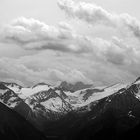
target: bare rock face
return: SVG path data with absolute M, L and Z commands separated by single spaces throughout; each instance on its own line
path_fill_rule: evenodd
M 63 83 L 62 81 L 59 87 L 60 88 L 61 88 L 65 91 L 69 91 L 74 92 L 78 90 L 83 90 L 81 89 L 89 88 L 94 85 L 86 84 L 85 84 L 81 82 L 77 82 L 74 84 L 69 83 L 65 81 Z

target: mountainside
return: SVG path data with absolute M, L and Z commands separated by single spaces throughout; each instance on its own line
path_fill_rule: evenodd
M 45 136 L 40 132 L 36 129 L 28 122 L 22 117 L 14 111 L 11 110 L 7 107 L 1 103 L 0 104 L 0 139 L 3 140 L 32 140 L 30 139 L 39 140 L 46 140 Z
M 0 82 L 0 102 L 4 104 L 11 109 L 15 111 L 25 118 L 29 122 L 33 124 L 36 128 L 44 133 L 48 139 L 76 140 L 79 139 L 83 140 L 90 139 L 102 139 L 106 138 L 111 139 L 120 139 L 137 136 L 139 132 L 140 122 L 140 77 L 136 81 L 131 84 L 117 84 L 106 87 L 100 87 L 86 86 L 85 88 L 77 86 L 77 89 L 73 90 L 67 87 L 68 83 L 63 84 L 63 88 L 61 84 L 56 86 L 52 86 L 44 83 L 40 83 L 32 87 L 26 88 L 16 84 L 12 83 L 8 83 Z M 70 85 L 70 87 L 75 87 L 76 85 Z M 79 85 L 85 85 L 80 83 Z

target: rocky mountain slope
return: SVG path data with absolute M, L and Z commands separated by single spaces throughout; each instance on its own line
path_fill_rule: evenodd
M 0 139 L 3 140 L 32 140 L 30 139 L 39 140 L 46 140 L 46 137 L 40 132 L 32 125 L 17 113 L 14 111 L 13 111 L 4 105 L 5 104 L 0 103 Z
M 130 84 L 117 84 L 106 87 L 94 87 L 90 85 L 85 85 L 81 83 L 76 85 L 69 84 L 64 82 L 56 86 L 52 86 L 44 83 L 40 83 L 32 87 L 23 87 L 14 83 L 8 83 L 0 82 L 0 102 L 18 113 L 22 116 L 29 122 L 33 124 L 37 129 L 43 132 L 48 139 L 62 139 L 66 140 L 81 139 L 101 139 L 105 138 L 112 139 L 121 139 L 128 136 L 130 137 L 134 135 L 134 131 L 137 136 L 140 123 L 140 77 L 136 81 Z

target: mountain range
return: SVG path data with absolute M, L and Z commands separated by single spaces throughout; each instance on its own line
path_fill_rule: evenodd
M 128 138 L 135 138 L 139 136 L 140 128 L 140 78 L 137 78 L 134 82 L 126 84 L 122 84 L 120 83 L 108 86 L 100 87 L 96 87 L 93 85 L 87 85 L 81 82 L 78 82 L 74 84 L 71 84 L 64 81 L 55 86 L 50 85 L 45 83 L 39 83 L 31 87 L 24 87 L 14 83 L 0 82 L 0 139 L 6 139 L 11 140 L 11 138 L 18 139 L 27 139 L 56 140 L 78 140 L 76 139 L 85 140 L 94 140 L 105 139 L 116 140 Z

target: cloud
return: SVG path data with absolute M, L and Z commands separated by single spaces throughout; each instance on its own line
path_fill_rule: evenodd
M 74 83 L 80 81 L 84 82 L 85 83 L 91 83 L 91 80 L 86 77 L 82 72 L 77 69 L 73 69 L 64 65 L 60 67 L 61 61 L 60 63 L 56 61 L 57 57 L 56 56 L 54 60 L 50 59 L 49 60 L 49 56 L 36 55 L 32 56 L 28 56 L 19 58 L 21 59 L 2 58 L 0 60 L 0 68 L 1 66 L 0 72 L 0 76 L 2 81 L 13 81 L 26 86 L 35 84 L 41 82 L 45 82 L 51 84 L 55 84 L 59 81 L 66 81 L 70 83 Z M 52 61 L 52 63 L 56 63 L 54 65 L 50 64 L 50 61 Z M 48 59 L 48 61 L 45 61 L 45 59 Z
M 122 14 L 118 15 L 118 14 L 111 13 L 107 11 L 101 7 L 93 3 L 91 3 L 81 2 L 77 3 L 71 0 L 59 0 L 58 2 L 58 6 L 67 13 L 70 17 L 79 19 L 85 21 L 93 26 L 102 25 L 107 26 L 113 28 L 117 28 L 117 29 L 126 33 L 126 31 L 128 35 L 129 34 L 133 33 L 133 35 L 139 39 L 140 39 L 140 21 L 133 17 L 127 14 Z
M 72 49 L 74 48 L 70 48 L 70 46 L 66 44 L 67 39 L 71 44 L 74 44 L 73 40 L 75 39 L 74 34 L 71 33 L 70 27 L 68 24 L 60 23 L 59 27 L 50 26 L 44 23 L 34 19 L 19 18 L 15 20 L 9 25 L 5 26 L 1 32 L 1 41 L 8 43 L 15 43 L 19 45 L 25 49 L 53 49 L 62 50 L 67 51 L 65 50 L 76 51 Z
M 84 2 L 75 3 L 74 1 L 70 0 L 59 0 L 58 2 L 58 6 L 63 10 L 70 16 L 75 18 L 76 17 L 80 19 L 85 20 L 85 21 L 93 24 L 93 25 L 100 24 L 105 24 L 110 26 L 114 26 L 114 23 L 110 21 L 113 19 L 113 18 L 111 14 L 106 11 L 102 8 L 94 4 L 92 4 Z
M 54 84 L 59 81 L 67 81 L 73 83 L 80 81 L 85 83 L 89 83 L 93 82 L 95 86 L 96 85 L 106 85 L 122 81 L 127 81 L 128 82 L 140 75 L 139 68 L 140 70 L 140 49 L 136 45 L 128 43 L 124 38 L 120 39 L 119 37 L 113 36 L 110 40 L 106 40 L 102 38 L 95 37 L 93 38 L 86 35 L 81 35 L 73 29 L 70 25 L 65 22 L 61 22 L 56 26 L 47 25 L 47 24 L 31 18 L 18 18 L 10 24 L 5 26 L 2 30 L 0 34 L 0 39 L 2 43 L 9 44 L 15 44 L 20 47 L 26 50 L 37 50 L 34 54 L 13 59 L 7 58 L 0 58 L 0 76 L 2 80 L 8 80 L 17 81 L 26 85 L 31 85 L 35 84 L 39 82 L 45 82 L 50 84 Z M 113 28 L 125 33 L 129 41 L 132 37 L 131 33 L 137 38 L 139 38 L 139 22 L 134 18 L 128 15 L 124 14 L 119 15 L 115 14 L 111 14 L 102 8 L 94 4 L 90 4 L 83 2 L 79 3 L 75 3 L 72 1 L 68 1 L 62 0 L 58 2 L 60 8 L 66 11 L 69 16 L 83 20 L 89 23 L 93 26 L 102 25 Z
M 136 55 L 134 51 L 128 51 L 127 46 L 124 46 L 118 38 L 114 37 L 111 42 L 106 41 L 102 39 L 97 38 L 93 40 L 88 40 L 91 41 L 92 46 L 89 47 L 93 48 L 92 53 L 84 53 L 80 54 L 70 53 L 66 53 L 62 51 L 47 50 L 41 51 L 32 55 L 22 56 L 19 58 L 11 59 L 13 58 L 0 58 L 0 76 L 1 80 L 7 81 L 8 80 L 13 81 L 17 81 L 18 83 L 22 83 L 27 86 L 35 84 L 41 82 L 45 82 L 51 84 L 55 84 L 59 81 L 66 81 L 72 83 L 76 82 L 81 81 L 85 83 L 92 83 L 95 85 L 107 85 L 118 82 L 122 81 L 126 82 L 131 81 L 137 77 L 140 73 L 139 72 L 140 65 L 139 61 L 139 53 Z
M 30 18 L 32 19 L 23 18 L 23 17 L 15 20 L 10 24 L 4 27 L 2 31 L 0 33 L 1 36 L 0 41 L 2 42 L 12 44 L 10 43 L 16 44 L 24 49 L 29 50 L 54 50 L 65 52 L 71 52 L 76 53 L 89 51 L 91 50 L 88 50 L 92 48 L 88 47 L 89 43 L 86 38 L 86 37 L 76 34 L 69 24 L 68 24 L 65 22 L 60 22 L 58 26 L 58 27 L 48 25 L 44 23 L 37 20 Z
M 66 22 L 61 22 L 57 25 L 59 25 L 59 27 L 66 30 L 73 31 L 73 28 Z
M 37 20 L 31 19 L 21 18 L 23 19 L 18 19 L 8 26 L 6 26 L 1 34 L 4 37 L 0 39 L 6 43 L 10 44 L 11 42 L 16 44 L 24 49 L 29 50 L 38 50 L 34 55 L 24 56 L 16 59 L 2 58 L 0 60 L 0 75 L 1 79 L 11 79 L 19 81 L 26 85 L 30 85 L 35 84 L 42 81 L 47 83 L 54 84 L 59 81 L 67 81 L 72 83 L 80 81 L 87 83 L 93 82 L 95 86 L 96 85 L 104 85 L 121 81 L 129 81 L 140 73 L 136 70 L 131 69 L 133 68 L 139 67 L 139 62 L 137 62 L 139 58 L 139 52 L 129 45 L 128 45 L 122 40 L 116 37 L 113 37 L 112 40 L 105 40 L 101 38 L 92 38 L 87 36 L 81 35 L 75 32 L 67 26 L 67 24 L 61 23 L 60 27 L 52 27 L 45 24 Z
M 20 18 L 16 19 L 12 23 L 5 27 L 1 33 L 0 33 L 2 42 L 12 44 L 10 43 L 16 44 L 20 47 L 27 50 L 51 50 L 63 52 L 74 53 L 79 54 L 86 53 L 94 55 L 96 58 L 103 59 L 107 60 L 113 63 L 119 64 L 123 64 L 128 62 L 127 61 L 128 56 L 126 55 L 132 47 L 123 43 L 123 41 L 119 42 L 119 39 L 115 41 L 115 39 L 113 40 L 106 40 L 99 38 L 92 38 L 85 35 L 80 35 L 73 30 L 70 26 L 70 25 L 65 22 L 61 22 L 58 26 L 59 27 L 51 26 L 50 26 L 44 23 L 34 19 Z M 132 54 L 133 53 L 133 49 L 131 49 Z

